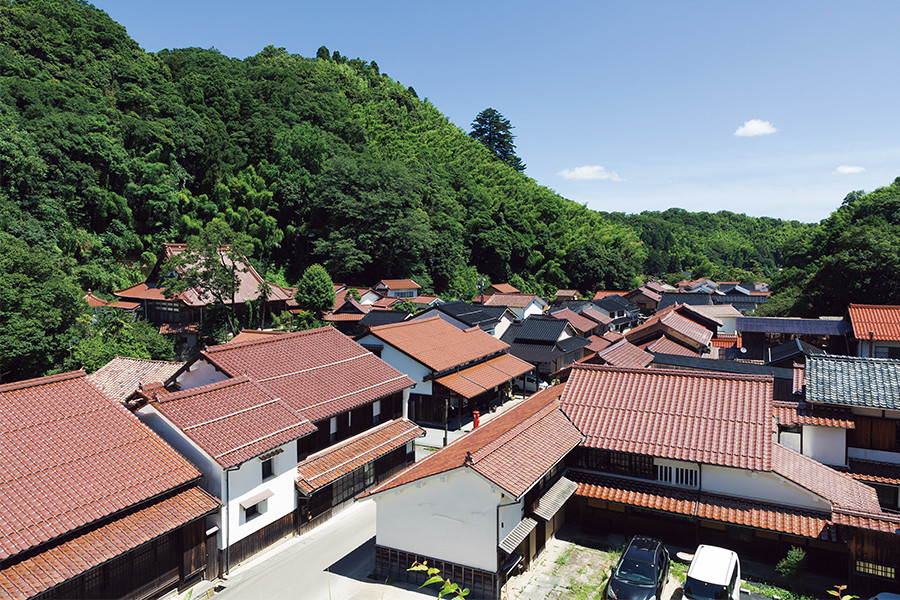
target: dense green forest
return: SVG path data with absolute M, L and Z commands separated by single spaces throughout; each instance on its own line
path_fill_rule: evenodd
M 897 213 L 870 215 L 860 208 L 870 197 L 858 193 L 821 226 L 726 213 L 689 213 L 680 209 L 634 215 L 594 212 L 541 186 L 446 119 L 434 105 L 378 69 L 377 62 L 345 57 L 322 46 L 311 59 L 270 46 L 241 61 L 209 49 L 187 48 L 147 54 L 105 13 L 77 0 L 0 0 L 0 305 L 0 381 L 12 360 L 30 356 L 33 374 L 77 364 L 89 350 L 99 357 L 113 350 L 83 349 L 87 335 L 81 296 L 87 288 L 102 296 L 142 280 L 162 242 L 183 241 L 216 218 L 251 238 L 253 263 L 270 281 L 292 286 L 310 264 L 321 263 L 335 281 L 367 285 L 382 278 L 412 277 L 426 289 L 450 297 L 467 297 L 480 276 L 543 294 L 559 288 L 630 288 L 649 275 L 680 278 L 683 271 L 727 279 L 771 278 L 825 295 L 806 298 L 802 290 L 776 305 L 787 311 L 812 310 L 829 302 L 824 284 L 828 269 L 819 244 L 836 243 L 843 223 L 897 227 Z M 104 324 L 104 333 L 140 342 L 149 354 L 158 355 L 142 332 L 120 324 Z M 779 273 L 782 267 L 799 275 L 787 282 Z M 865 239 L 846 239 L 848 253 Z M 878 229 L 869 237 L 881 244 Z

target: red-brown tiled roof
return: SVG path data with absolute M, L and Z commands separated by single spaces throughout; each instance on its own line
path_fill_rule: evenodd
M 398 304 L 404 301 L 406 299 L 395 297 L 381 297 L 371 304 L 372 307 L 376 309 L 390 309 L 393 305 Z
M 773 504 L 741 500 L 734 498 L 656 484 L 652 482 L 621 478 L 613 476 L 569 470 L 566 476 L 579 486 L 575 493 L 580 496 L 649 509 L 806 537 L 835 540 L 835 533 L 830 521 L 831 515 L 826 512 L 813 511 Z
M 141 383 L 164 382 L 177 372 L 185 364 L 181 362 L 160 361 L 117 356 L 115 358 L 92 374 L 88 376 L 88 380 L 108 395 L 119 402 L 123 402 L 140 387 Z
M 612 366 L 640 368 L 645 367 L 654 360 L 654 356 L 650 353 L 629 343 L 625 338 L 614 344 L 598 352 L 597 356 L 602 362 Z
M 820 496 L 829 500 L 833 506 L 875 515 L 879 515 L 881 510 L 877 495 L 873 488 L 855 480 L 848 475 L 837 471 L 778 443 L 772 443 L 772 470 L 776 473 Z
M 633 369 L 575 364 L 561 398 L 563 410 L 587 437 L 586 445 L 595 448 L 710 464 L 766 471 L 771 470 L 771 442 L 773 377 L 669 370 Z
M 521 294 L 495 294 L 490 296 L 485 297 L 483 304 L 487 306 L 505 306 L 513 308 L 526 308 L 529 304 L 537 299 L 537 295 Z
M 663 333 L 675 338 L 684 343 L 689 343 L 696 348 L 700 348 L 708 346 L 712 337 L 712 331 L 672 310 L 667 309 L 656 314 L 643 324 L 627 332 L 625 337 L 634 344 L 639 344 L 651 337 L 658 337 Z
M 572 289 L 560 289 L 556 291 L 555 297 L 571 297 L 573 298 L 579 296 L 579 291 Z
M 30 598 L 82 573 L 216 510 L 219 505 L 218 501 L 198 487 L 193 487 L 176 495 L 164 499 L 51 548 L 0 571 L 0 594 L 8 600 L 23 600 Z
M 848 474 L 855 479 L 861 481 L 866 481 L 891 485 L 900 485 L 900 465 L 850 458 L 848 459 L 849 469 Z
M 231 343 L 209 348 L 200 355 L 230 377 L 246 374 L 292 409 L 311 421 L 315 422 L 397 392 L 414 384 L 412 380 L 334 328 L 324 327 L 238 344 Z
M 833 511 L 833 519 L 834 523 L 846 526 L 880 531 L 895 534 L 900 533 L 900 516 L 892 514 L 884 513 L 876 515 L 841 509 L 837 509 Z
M 582 310 L 580 314 L 602 325 L 610 325 L 614 319 L 613 318 L 594 308 L 589 307 Z
M 596 322 L 575 312 L 570 309 L 562 309 L 551 313 L 552 316 L 558 319 L 562 319 L 567 320 L 580 335 L 583 335 L 597 327 Z
M 503 354 L 478 364 L 436 379 L 436 382 L 466 398 L 472 398 L 508 381 L 533 370 L 534 366 L 510 354 Z
M 197 334 L 199 331 L 199 323 L 163 323 L 158 330 L 161 335 L 177 334 L 175 335 L 186 334 Z
M 710 343 L 712 347 L 724 348 L 741 347 L 741 339 L 740 335 L 730 334 L 718 334 L 718 337 L 711 339 Z
M 275 448 L 316 431 L 316 427 L 306 419 L 299 417 L 289 407 L 246 376 L 240 376 L 223 381 L 173 393 L 150 394 L 150 404 L 224 468 L 232 467 Z
M 468 466 L 516 498 L 520 497 L 554 465 L 565 457 L 582 440 L 582 435 L 559 409 L 558 399 L 562 386 L 554 386 L 532 396 L 440 450 L 434 453 L 372 490 L 372 495 L 458 468 L 464 468 L 467 455 L 471 454 L 471 462 Z
M 385 279 L 380 281 L 376 287 L 384 287 L 390 290 L 417 289 L 421 289 L 421 286 L 410 279 Z
M 267 339 L 272 336 L 284 335 L 288 332 L 282 331 L 258 330 L 244 329 L 233 338 L 227 342 L 232 344 L 263 339 Z
M 592 343 L 585 347 L 585 352 L 591 352 L 595 353 L 600 351 L 610 346 L 613 342 L 598 336 L 594 335 L 588 338 Z
M 313 455 L 300 462 L 297 468 L 296 486 L 306 495 L 310 494 L 371 461 L 387 454 L 424 434 L 424 430 L 408 420 L 396 419 L 382 424 Z
M 439 372 L 506 350 L 510 346 L 476 327 L 461 330 L 435 315 L 427 318 L 372 327 L 371 333 L 433 370 Z
M 793 368 L 793 374 L 792 389 L 793 393 L 800 394 L 804 392 L 805 386 L 805 364 L 794 363 Z
M 665 336 L 639 344 L 638 347 L 653 353 L 671 354 L 684 356 L 697 357 L 699 353 L 695 350 L 687 347 Z
M 624 297 L 630 300 L 639 295 L 643 295 L 650 300 L 658 303 L 661 299 L 661 294 L 645 286 L 641 286 L 624 294 L 623 298 Z
M 593 300 L 599 300 L 608 296 L 614 295 L 618 295 L 623 296 L 628 293 L 628 290 L 599 290 L 594 294 Z
M 511 285 L 507 283 L 497 283 L 490 286 L 492 288 L 499 294 L 515 294 L 520 293 L 520 290 Z
M 87 303 L 90 307 L 100 307 L 105 306 L 110 303 L 106 300 L 105 300 L 94 295 L 90 289 L 83 297 L 83 298 Z
M 776 420 L 781 424 L 794 424 L 853 429 L 855 425 L 852 412 L 848 407 L 833 407 L 822 405 L 816 405 L 787 401 L 773 401 L 773 410 Z
M 875 341 L 900 341 L 900 306 L 894 305 L 876 305 L 850 304 L 848 308 L 849 316 L 853 329 L 854 337 L 860 340 L 868 340 L 871 332 Z
M 3 498 L 0 504 L 0 560 L 8 558 L 198 478 L 201 473 L 122 406 L 88 381 L 83 371 L 0 385 L 0 488 Z
M 624 335 L 618 332 L 610 330 L 605 333 L 601 336 L 604 339 L 611 342 L 615 342 L 619 340 L 624 338 Z

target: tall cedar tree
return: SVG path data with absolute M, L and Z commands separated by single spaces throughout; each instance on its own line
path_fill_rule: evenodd
M 481 111 L 471 125 L 472 129 L 469 135 L 480 142 L 498 158 L 519 172 L 524 172 L 526 166 L 515 153 L 515 145 L 512 140 L 516 137 L 510 132 L 514 127 L 502 114 L 492 108 L 487 108 Z

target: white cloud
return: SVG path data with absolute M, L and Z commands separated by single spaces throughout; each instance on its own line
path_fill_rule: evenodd
M 746 122 L 734 132 L 734 136 L 747 137 L 751 137 L 775 133 L 777 130 L 770 122 L 757 119 L 753 119 Z
M 851 165 L 839 165 L 832 174 L 841 174 L 839 175 L 848 174 L 854 174 L 864 172 L 865 168 L 861 166 Z
M 586 165 L 570 169 L 564 169 L 557 174 L 564 178 L 572 180 L 603 180 L 624 181 L 615 171 L 607 171 L 604 166 L 596 165 Z

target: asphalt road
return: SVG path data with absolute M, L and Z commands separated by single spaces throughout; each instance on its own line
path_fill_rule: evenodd
M 374 569 L 375 519 L 375 502 L 370 499 L 355 504 L 327 523 L 306 534 L 280 544 L 250 561 L 232 570 L 231 577 L 218 588 L 222 590 L 214 595 L 214 600 L 276 600 L 280 599 L 301 600 L 351 599 L 368 600 L 433 600 L 437 595 L 403 587 L 399 584 L 386 585 L 367 578 Z

